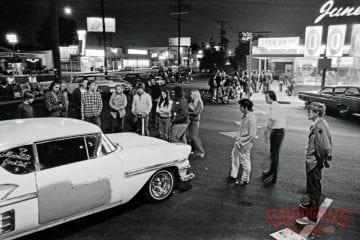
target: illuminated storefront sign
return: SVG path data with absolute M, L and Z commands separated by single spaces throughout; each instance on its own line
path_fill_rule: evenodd
M 350 56 L 359 57 L 360 57 L 360 24 L 355 24 L 354 26 L 353 24 L 352 31 L 351 39 L 350 50 Z
M 147 50 L 133 49 L 128 49 L 128 54 L 143 55 L 147 55 L 148 53 L 148 51 Z
M 320 8 L 320 16 L 317 17 L 314 22 L 316 24 L 318 23 L 327 16 L 332 18 L 335 17 L 354 16 L 359 16 L 360 14 L 360 6 L 356 7 L 349 7 L 351 6 L 345 7 L 334 7 L 334 1 L 332 0 L 328 1 Z
M 300 42 L 300 37 L 291 37 L 287 38 L 285 37 L 283 38 L 259 38 L 258 43 L 258 47 L 267 48 L 274 48 L 283 49 L 296 48 L 299 46 Z
M 191 38 L 189 37 L 180 37 L 180 46 L 185 46 L 189 47 L 191 44 Z M 178 46 L 178 38 L 169 38 L 169 46 Z
M 339 57 L 343 55 L 343 50 L 345 41 L 346 25 L 330 25 L 328 29 L 327 43 L 326 52 L 326 56 L 329 57 Z
M 321 53 L 321 42 L 322 38 L 323 28 L 322 26 L 309 26 L 311 27 L 306 27 L 305 42 L 305 47 L 304 56 L 307 57 L 319 57 Z
M 80 50 L 80 54 L 83 55 L 85 55 L 86 41 L 86 30 L 79 30 L 77 31 L 78 37 Z
M 90 32 L 102 32 L 103 30 L 102 18 L 98 17 L 87 17 L 87 31 Z M 108 32 L 116 32 L 116 23 L 115 18 L 105 18 L 105 31 Z

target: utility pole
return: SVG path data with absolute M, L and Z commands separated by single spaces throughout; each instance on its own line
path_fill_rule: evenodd
M 181 41 L 180 42 L 181 36 L 181 22 L 185 22 L 185 20 L 181 18 L 181 15 L 189 13 L 182 10 L 188 9 L 190 5 L 188 4 L 181 4 L 181 0 L 177 0 L 177 4 L 175 5 L 171 5 L 170 8 L 176 10 L 176 12 L 172 12 L 171 15 L 179 15 L 174 19 L 177 20 L 178 28 L 178 41 L 177 48 L 178 66 L 182 65 L 181 64 L 181 57 L 180 53 Z
M 104 57 L 104 61 L 105 75 L 107 75 L 107 54 L 106 47 L 107 49 L 106 38 L 106 34 L 105 17 L 104 0 L 101 0 L 101 6 L 102 22 L 102 35 L 103 41 Z
M 223 48 L 227 47 L 226 48 L 228 47 L 224 45 L 227 45 L 227 42 L 224 40 L 228 40 L 227 41 L 229 40 L 225 39 L 225 36 L 224 38 L 226 31 L 223 29 L 225 28 L 225 24 L 231 23 L 229 21 L 225 21 L 221 20 L 223 21 L 218 21 L 215 23 L 219 23 L 221 24 L 220 31 L 220 46 Z
M 58 26 L 57 5 L 57 0 L 50 0 L 49 6 L 50 18 L 50 26 L 51 24 L 50 32 L 52 44 L 53 59 L 54 65 L 54 69 L 56 69 L 55 78 L 57 80 L 61 80 L 61 64 L 60 59 L 59 42 L 59 30 Z

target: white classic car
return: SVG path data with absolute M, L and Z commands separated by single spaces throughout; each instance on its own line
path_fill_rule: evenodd
M 189 165 L 188 157 L 191 150 L 189 145 L 169 143 L 152 137 L 146 137 L 133 133 L 103 134 L 97 126 L 83 121 L 65 118 L 37 118 L 0 121 L 0 239 L 12 239 L 107 209 L 130 201 L 140 190 L 150 202 L 159 202 L 171 197 L 175 184 L 193 179 L 194 174 L 188 173 Z

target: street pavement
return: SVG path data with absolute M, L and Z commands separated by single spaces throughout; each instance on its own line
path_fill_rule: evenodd
M 166 239 L 233 240 L 244 239 L 271 239 L 270 234 L 281 229 L 289 227 L 297 232 L 301 231 L 289 214 L 280 214 L 289 208 L 295 208 L 305 193 L 305 173 L 304 152 L 310 125 L 304 105 L 294 97 L 283 96 L 279 93 L 279 100 L 287 103 L 282 105 L 285 111 L 287 123 L 285 138 L 281 149 L 278 181 L 274 186 L 265 188 L 261 181 L 261 173 L 269 166 L 269 144 L 262 139 L 263 128 L 266 124 L 268 108 L 261 93 L 257 93 L 252 96 L 258 121 L 258 136 L 251 155 L 252 169 L 252 176 L 249 184 L 243 187 L 236 186 L 228 180 L 230 155 L 233 144 L 230 134 L 238 129 L 234 122 L 240 120 L 239 106 L 236 102 L 228 104 L 210 104 L 207 92 L 207 80 L 180 85 L 189 93 L 190 89 L 197 88 L 202 91 L 205 102 L 205 108 L 202 114 L 200 137 L 203 142 L 206 154 L 204 159 L 189 158 L 196 177 L 192 182 L 193 189 L 182 193 L 176 192 L 172 198 L 160 204 L 146 204 L 140 196 L 128 204 L 38 233 L 29 236 L 22 239 L 65 239 L 69 240 L 121 239 L 131 240 Z M 340 118 L 333 113 L 325 117 L 329 123 L 333 137 L 333 158 L 330 169 L 323 169 L 322 183 L 323 195 L 333 200 L 331 218 L 322 219 L 314 232 L 321 239 L 360 239 L 360 183 L 359 179 L 360 159 L 360 117 L 356 116 L 346 119 Z M 156 136 L 156 130 L 152 128 L 151 134 Z

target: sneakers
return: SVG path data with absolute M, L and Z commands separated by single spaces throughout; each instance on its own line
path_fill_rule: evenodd
M 248 182 L 246 181 L 241 180 L 240 182 L 240 180 L 236 180 L 235 185 L 240 186 L 244 186 L 248 184 Z
M 296 222 L 297 224 L 302 225 L 315 225 L 317 222 L 317 220 L 312 220 L 307 217 L 303 217 L 302 219 L 297 219 Z

